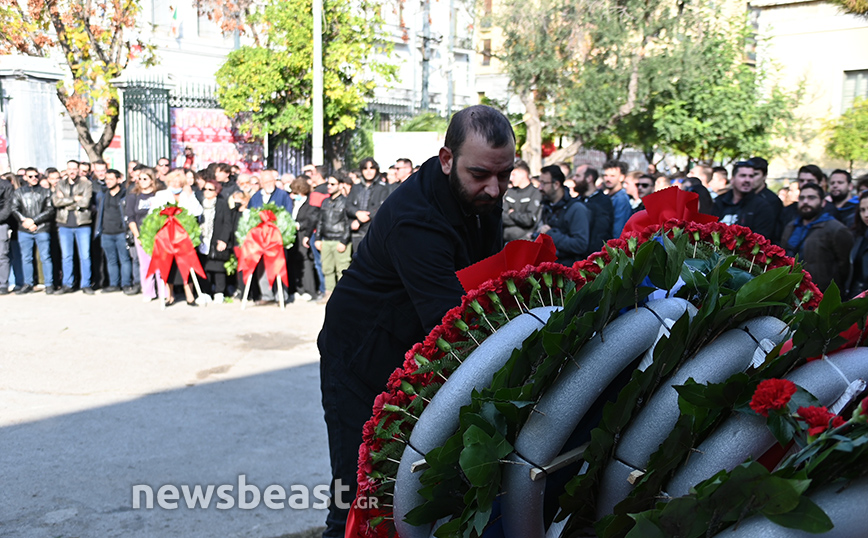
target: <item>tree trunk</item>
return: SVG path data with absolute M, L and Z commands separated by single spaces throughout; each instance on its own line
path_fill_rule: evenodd
M 568 145 L 557 150 L 542 161 L 544 165 L 552 164 L 563 161 L 571 162 L 583 144 L 581 140 L 577 138 Z
M 535 99 L 535 91 L 530 91 L 522 94 L 521 98 L 526 110 L 523 118 L 525 123 L 527 135 L 525 144 L 521 147 L 522 158 L 528 165 L 532 175 L 538 175 L 542 167 L 541 144 L 542 146 L 541 125 L 541 121 L 538 108 Z
M 83 114 L 70 105 L 71 98 L 60 86 L 56 91 L 59 99 L 64 106 L 77 132 L 80 144 L 85 151 L 91 163 L 103 159 L 103 153 L 109 146 L 114 137 L 118 121 L 119 109 L 119 103 L 115 98 L 108 101 L 107 109 L 116 111 L 113 115 L 108 115 L 108 120 L 98 141 L 94 141 L 87 123 L 87 114 Z

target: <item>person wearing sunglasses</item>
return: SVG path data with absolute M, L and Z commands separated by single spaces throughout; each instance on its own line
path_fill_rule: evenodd
M 24 182 L 13 194 L 11 202 L 11 211 L 18 223 L 18 241 L 22 260 L 23 284 L 15 293 L 26 294 L 34 291 L 34 271 L 33 246 L 37 246 L 42 264 L 46 294 L 53 294 L 55 290 L 53 280 L 53 267 L 50 252 L 50 225 L 55 213 L 51 200 L 51 193 L 39 185 L 39 175 L 33 168 L 25 171 Z
M 644 203 L 641 201 L 649 194 L 655 192 L 655 179 L 651 176 L 647 174 L 640 174 L 636 180 L 635 184 L 640 203 L 633 211 L 634 215 L 637 212 L 645 209 Z
M 134 243 L 138 262 L 139 280 L 144 301 L 148 302 L 158 297 L 158 287 L 161 295 L 166 296 L 162 281 L 155 278 L 155 274 L 146 279 L 147 273 L 151 258 L 144 250 L 139 238 L 139 232 L 143 221 L 153 206 L 153 199 L 156 193 L 164 188 L 161 184 L 157 184 L 156 174 L 153 169 L 145 167 L 138 169 L 136 184 L 127 195 L 125 202 L 125 213 L 126 221 L 134 239 Z
M 346 212 L 350 221 L 352 244 L 352 252 L 357 252 L 373 218 L 389 194 L 389 189 L 379 181 L 380 172 L 378 164 L 373 158 L 369 157 L 362 160 L 360 164 L 362 182 L 352 186 L 346 204 Z
M 202 203 L 203 213 L 199 219 L 201 235 L 201 243 L 198 248 L 201 255 L 203 268 L 207 275 L 208 282 L 205 287 L 213 286 L 212 295 L 215 304 L 222 304 L 224 300 L 227 282 L 225 263 L 231 257 L 235 227 L 231 209 L 226 199 L 218 197 L 222 189 L 222 185 L 213 179 L 206 181 L 202 189 L 203 197 Z

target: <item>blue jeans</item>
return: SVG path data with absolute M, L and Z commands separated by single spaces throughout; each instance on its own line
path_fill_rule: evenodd
M 125 233 L 118 234 L 101 234 L 101 247 L 105 254 L 108 276 L 109 286 L 117 287 L 121 286 L 125 288 L 132 284 L 132 261 L 126 244 Z
M 40 258 L 42 262 L 44 282 L 47 289 L 53 286 L 53 270 L 52 261 L 50 255 L 50 235 L 47 231 L 34 234 L 26 231 L 19 230 L 18 235 L 18 239 L 22 260 L 22 264 L 24 285 L 34 285 L 34 266 L 33 247 L 35 242 L 39 251 Z
M 326 290 L 325 278 L 323 273 L 321 255 L 320 251 L 313 246 L 316 240 L 316 232 L 311 234 L 310 243 L 310 250 L 312 251 L 314 258 L 314 264 L 318 280 L 318 290 L 319 294 L 324 294 Z
M 77 244 L 80 266 L 81 279 L 80 288 L 88 288 L 92 287 L 91 278 L 91 262 L 90 255 L 91 233 L 90 225 L 72 228 L 66 227 L 58 227 L 62 258 L 63 287 L 72 287 L 74 283 L 73 264 L 73 241 Z

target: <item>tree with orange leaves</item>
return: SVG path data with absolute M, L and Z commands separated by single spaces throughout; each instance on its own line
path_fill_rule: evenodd
M 134 56 L 141 55 L 144 64 L 154 64 L 154 47 L 129 38 L 136 25 L 136 17 L 142 9 L 138 0 L 0 0 L 0 54 L 17 54 L 46 58 L 55 57 L 64 59 L 72 79 L 58 81 L 55 93 L 66 109 L 76 129 L 80 143 L 92 161 L 100 159 L 114 137 L 119 115 L 118 89 L 110 82 L 119 76 Z M 86 119 L 92 113 L 97 115 L 104 129 L 95 141 Z

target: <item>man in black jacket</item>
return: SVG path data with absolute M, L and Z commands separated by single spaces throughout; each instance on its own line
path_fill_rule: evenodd
M 39 186 L 39 175 L 27 173 L 25 177 L 26 181 L 14 193 L 12 201 L 12 213 L 19 222 L 18 239 L 22 260 L 24 285 L 15 292 L 19 294 L 32 293 L 34 286 L 34 270 L 33 247 L 36 242 L 42 263 L 44 281 L 46 294 L 54 294 L 53 268 L 50 252 L 50 224 L 55 212 L 51 199 L 51 192 Z
M 752 163 L 745 161 L 734 164 L 732 178 L 732 190 L 717 197 L 714 202 L 713 215 L 719 217 L 724 224 L 735 224 L 748 227 L 754 232 L 762 235 L 771 241 L 774 237 L 775 225 L 775 212 L 767 202 L 754 192 L 754 168 Z
M 10 271 L 10 265 L 11 261 L 9 252 L 10 234 L 10 218 L 12 210 L 12 200 L 14 192 L 11 183 L 5 179 L 0 178 L 0 295 L 6 295 L 9 293 L 8 286 L 8 279 Z
M 344 175 L 338 177 L 330 176 L 327 181 L 329 198 L 324 199 L 319 214 L 317 229 L 317 238 L 314 244 L 315 248 L 320 251 L 326 288 L 326 296 L 324 300 L 328 299 L 344 272 L 350 265 L 352 253 L 350 238 L 350 223 L 346 210 L 347 197 L 343 195 L 342 182 L 346 187 L 352 182 Z
M 590 231 L 587 251 L 581 255 L 579 259 L 583 259 L 602 249 L 607 241 L 612 238 L 612 230 L 614 218 L 614 209 L 611 199 L 600 190 L 595 187 L 600 173 L 589 165 L 585 164 L 578 167 L 576 172 L 574 190 L 589 209 Z
M 405 352 L 434 328 L 449 309 L 459 304 L 464 292 L 455 272 L 498 252 L 502 245 L 501 207 L 514 161 L 515 137 L 508 120 L 500 112 L 479 104 L 454 114 L 438 157 L 430 159 L 385 201 L 369 229 L 350 268 L 344 274 L 327 305 L 324 327 L 317 341 L 321 355 L 321 384 L 333 475 L 332 500 L 323 537 L 343 537 L 348 505 L 354 497 L 359 446 L 362 439 L 362 426 L 369 417 L 375 396 L 383 391 L 391 371 L 401 366 Z
M 530 171 L 528 165 L 520 159 L 515 165 L 510 181 L 512 186 L 506 193 L 504 197 L 503 213 L 504 241 L 510 241 L 518 239 L 530 239 L 539 222 L 542 210 L 541 202 L 542 198 L 540 191 L 534 187 L 530 180 Z
M 360 168 L 363 182 L 353 185 L 346 202 L 346 212 L 349 219 L 352 232 L 352 252 L 357 252 L 358 248 L 378 210 L 390 193 L 388 187 L 379 181 L 379 164 L 372 158 L 368 157 L 361 161 Z

